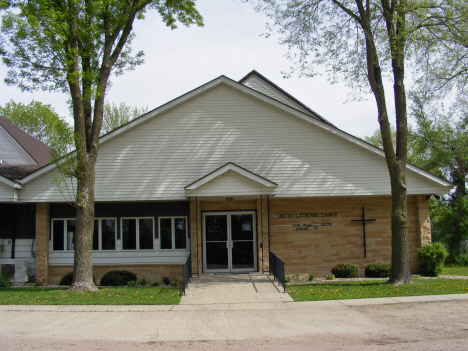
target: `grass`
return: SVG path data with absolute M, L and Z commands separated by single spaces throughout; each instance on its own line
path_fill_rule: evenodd
M 330 283 L 325 283 L 305 285 L 294 285 L 286 287 L 287 291 L 294 301 L 310 301 L 323 300 L 352 299 L 382 297 L 411 296 L 448 294 L 463 293 L 468 293 L 468 280 L 456 279 L 413 279 L 413 284 L 396 286 L 388 284 L 384 281 L 361 281 Z
M 468 276 L 468 267 L 458 266 L 452 266 L 454 267 L 446 266 L 448 267 L 444 267 L 441 274 L 444 275 L 467 276 Z
M 144 305 L 167 304 L 179 304 L 182 292 L 181 289 L 174 289 L 154 287 L 106 287 L 94 292 L 80 291 L 70 291 L 65 288 L 0 288 L 0 305 Z

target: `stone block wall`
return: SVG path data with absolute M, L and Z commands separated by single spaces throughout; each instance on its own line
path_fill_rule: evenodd
M 322 277 L 330 273 L 333 266 L 339 263 L 348 263 L 357 264 L 362 276 L 366 265 L 372 262 L 391 259 L 391 196 L 383 197 L 316 198 L 276 199 L 270 199 L 270 220 L 271 250 L 285 261 L 286 274 L 307 273 Z M 416 250 L 421 244 L 421 234 L 426 233 L 423 240 L 427 240 L 427 228 L 429 224 L 429 238 L 430 230 L 427 201 L 423 201 L 424 197 L 408 196 L 408 242 L 409 248 L 410 270 L 415 273 L 417 267 Z M 366 222 L 366 238 L 367 258 L 364 257 L 364 246 L 362 222 L 352 222 L 362 218 L 362 207 L 365 207 L 365 219 L 375 219 L 375 222 Z

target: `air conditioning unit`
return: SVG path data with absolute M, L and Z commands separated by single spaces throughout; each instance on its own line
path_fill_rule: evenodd
M 27 270 L 27 261 L 24 259 L 0 259 L 0 270 L 2 275 L 6 275 L 10 277 L 10 281 L 13 283 L 23 283 L 28 281 Z

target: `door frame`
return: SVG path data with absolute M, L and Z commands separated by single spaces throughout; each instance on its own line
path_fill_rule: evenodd
M 258 237 L 257 229 L 257 225 L 256 210 L 235 210 L 233 211 L 212 211 L 202 212 L 202 243 L 203 261 L 202 267 L 204 273 L 239 273 L 256 272 L 258 269 L 258 258 L 257 235 Z M 206 256 L 206 215 L 227 215 L 227 226 L 228 240 L 230 247 L 228 251 L 228 269 L 207 269 L 206 264 L 207 263 Z M 232 269 L 232 237 L 230 216 L 238 214 L 251 214 L 253 218 L 252 222 L 253 228 L 253 256 L 254 267 L 250 268 Z

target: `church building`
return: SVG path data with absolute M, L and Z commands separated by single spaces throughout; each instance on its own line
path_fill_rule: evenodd
M 339 129 L 256 71 L 252 71 L 238 82 L 221 76 L 161 106 L 101 137 L 96 170 L 93 266 L 96 282 L 108 270 L 123 269 L 134 271 L 139 279 L 158 280 L 165 276 L 182 280 L 182 265 L 190 257 L 193 274 L 209 273 L 267 271 L 270 251 L 285 261 L 285 274 L 306 273 L 325 277 L 336 263 L 358 264 L 362 275 L 366 264 L 391 259 L 391 193 L 389 175 L 383 151 Z M 31 209 L 23 220 L 34 224 L 22 229 L 21 237 L 30 241 L 32 249 L 28 269 L 38 282 L 57 282 L 65 274 L 73 270 L 75 209 L 71 204 L 74 199 L 74 181 L 63 179 L 55 164 L 48 164 L 20 178 L 0 174 L 0 208 L 11 208 L 22 204 Z M 448 193 L 454 185 L 415 166 L 407 164 L 409 254 L 412 273 L 416 270 L 416 249 L 431 240 L 428 196 Z M 4 230 L 0 237 L 5 245 L 12 233 Z

